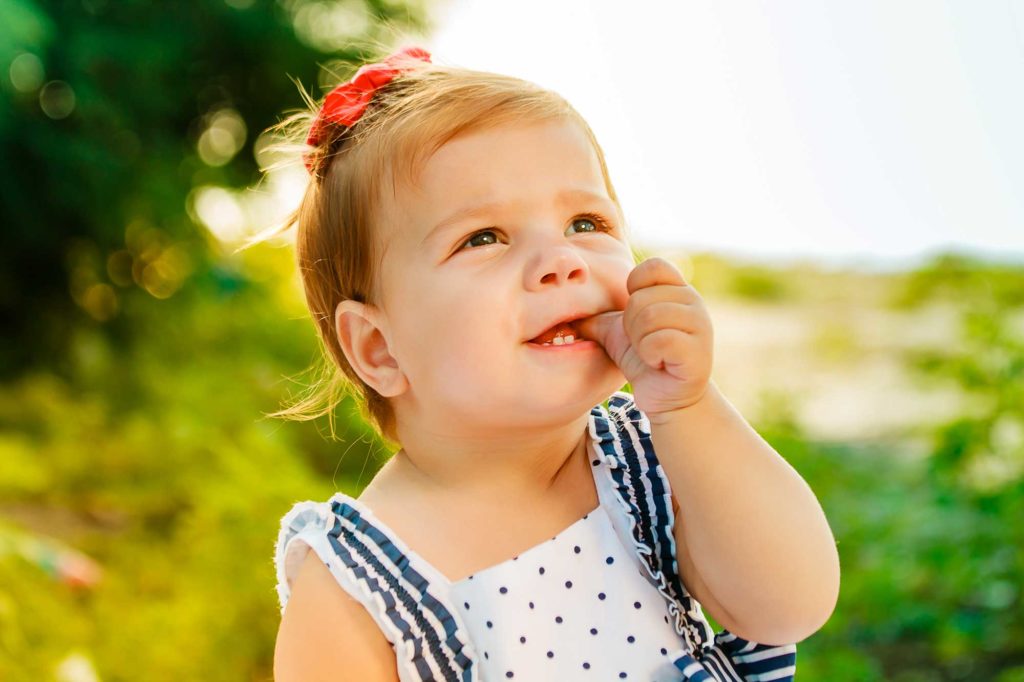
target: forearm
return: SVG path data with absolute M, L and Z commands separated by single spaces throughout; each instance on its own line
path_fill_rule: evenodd
M 711 381 L 703 398 L 689 407 L 671 413 L 650 415 L 653 445 L 680 505 L 677 536 L 705 585 L 725 611 L 749 633 L 770 633 L 794 642 L 816 631 L 832 613 L 839 592 L 839 563 L 834 539 L 818 500 L 800 475 L 753 429 Z

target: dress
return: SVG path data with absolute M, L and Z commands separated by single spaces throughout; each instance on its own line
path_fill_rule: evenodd
M 323 560 L 342 588 L 365 607 L 394 647 L 401 682 L 425 680 L 461 681 L 622 679 L 664 682 L 702 682 L 708 680 L 792 680 L 795 672 L 796 645 L 771 646 L 750 642 L 725 631 L 713 633 L 697 601 L 688 594 L 678 576 L 673 533 L 674 517 L 668 481 L 653 451 L 648 418 L 636 407 L 631 394 L 620 391 L 611 396 L 608 409 L 599 403 L 590 412 L 591 465 L 600 505 L 555 536 L 511 558 L 453 583 L 410 548 L 360 501 L 339 492 L 325 502 L 299 502 L 283 517 L 275 553 L 278 592 L 282 613 L 290 593 L 290 583 L 310 547 Z

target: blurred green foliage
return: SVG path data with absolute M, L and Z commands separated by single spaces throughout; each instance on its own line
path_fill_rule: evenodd
M 960 319 L 959 335 L 941 349 L 909 349 L 902 359 L 927 385 L 954 385 L 968 395 L 976 409 L 948 421 L 917 426 L 930 445 L 923 459 L 898 450 L 858 451 L 843 446 L 818 448 L 769 428 L 760 429 L 808 480 L 822 501 L 839 543 L 843 574 L 840 606 L 825 628 L 802 647 L 803 670 L 811 679 L 916 680 L 992 679 L 1002 682 L 1024 679 L 1024 607 L 1020 590 L 1024 581 L 1024 407 L 1024 269 L 989 264 L 947 253 L 920 270 L 905 274 L 891 292 L 891 306 L 904 310 L 938 303 L 954 307 Z M 844 650 L 850 661 L 832 660 L 835 650 Z M 862 671 L 851 675 L 846 666 Z
M 194 272 L 202 274 L 218 266 L 205 229 L 198 229 L 187 207 L 191 191 L 199 186 L 248 187 L 261 178 L 253 153 L 260 132 L 281 118 L 284 110 L 304 107 L 293 78 L 318 97 L 322 86 L 334 85 L 329 74 L 346 71 L 347 65 L 373 56 L 401 30 L 426 30 L 425 10 L 418 3 L 375 0 L 345 3 L 310 0 L 210 0 L 184 3 L 114 2 L 107 0 L 0 0 L 0 207 L 7 227 L 0 235 L 0 325 L 9 341 L 0 346 L 0 379 L 16 376 L 28 365 L 47 364 L 70 353 L 70 328 L 101 322 L 93 328 L 122 347 L 133 342 L 140 323 L 129 314 L 137 298 L 169 300 Z
M 425 8 L 417 1 L 342 3 L 307 0 L 233 0 L 180 3 L 0 0 L 0 207 L 5 223 L 0 251 L 0 381 L 0 680 L 90 679 L 89 668 L 102 680 L 268 679 L 278 616 L 271 554 L 280 516 L 294 502 L 366 483 L 380 451 L 362 422 L 342 413 L 350 449 L 337 453 L 317 425 L 260 421 L 260 415 L 280 408 L 287 377 L 307 367 L 316 353 L 314 333 L 300 306 L 289 255 L 260 250 L 232 256 L 194 219 L 188 204 L 196 186 L 248 187 L 261 178 L 254 156 L 259 134 L 291 109 L 304 107 L 295 79 L 316 97 L 352 64 L 374 56 L 400 32 L 427 29 Z
M 313 326 L 304 314 L 289 251 L 261 247 L 228 257 L 189 216 L 186 199 L 196 185 L 247 186 L 259 177 L 252 155 L 256 133 L 274 122 L 284 107 L 302 104 L 288 74 L 308 85 L 321 82 L 317 62 L 364 56 L 316 30 L 311 2 L 242 0 L 181 4 L 0 0 L 0 154 L 0 209 L 7 220 L 0 266 L 0 377 L 0 680 L 89 679 L 74 669 L 92 669 L 101 680 L 269 679 L 278 615 L 272 555 L 280 518 L 296 500 L 324 500 L 336 489 L 356 495 L 383 462 L 382 446 L 345 401 L 339 409 L 341 446 L 325 437 L 325 424 L 263 421 L 293 387 L 285 379 L 307 368 L 317 354 Z M 947 348 L 906 350 L 901 360 L 931 386 L 954 385 L 971 397 L 972 409 L 947 422 L 920 424 L 914 434 L 929 443 L 923 456 L 898 440 L 882 445 L 813 442 L 803 433 L 784 394 L 767 395 L 756 428 L 799 470 L 820 497 L 839 543 L 844 578 L 839 605 L 826 627 L 799 646 L 798 680 L 1024 680 L 1024 540 L 1021 529 L 1024 476 L 1024 271 L 949 254 L 914 272 L 891 276 L 825 276 L 806 267 L 782 271 L 696 256 L 686 271 L 702 292 L 759 303 L 830 299 L 849 287 L 882 287 L 897 312 L 938 304 L 956 307 L 962 326 Z M 243 144 L 212 164 L 197 151 L 211 115 L 229 108 L 244 122 Z M 381 0 L 369 4 L 368 36 L 385 23 L 418 26 L 423 9 Z M 843 332 L 825 329 L 817 343 L 827 352 Z
M 0 397 L 1 516 L 42 537 L 54 538 L 96 559 L 104 574 L 96 587 L 86 589 L 56 578 L 12 552 L 0 559 L 0 679 L 50 679 L 55 664 L 73 650 L 85 650 L 104 679 L 268 679 L 278 616 L 271 559 L 280 515 L 298 499 L 325 499 L 337 487 L 351 491 L 368 481 L 381 456 L 366 426 L 350 418 L 343 432 L 350 449 L 337 450 L 313 424 L 288 424 L 259 418 L 277 407 L 287 387 L 281 378 L 306 366 L 315 347 L 310 324 L 271 304 L 276 295 L 261 285 L 245 284 L 224 295 L 206 293 L 172 319 L 151 309 L 137 344 L 127 351 L 115 348 L 100 335 L 80 331 L 71 343 L 74 379 L 69 381 L 40 369 L 6 385 Z

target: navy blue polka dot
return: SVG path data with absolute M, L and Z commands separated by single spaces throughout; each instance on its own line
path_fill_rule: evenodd
M 567 588 L 571 588 L 572 586 L 572 581 L 566 581 L 565 583 L 565 587 Z
M 499 590 L 500 593 L 504 594 L 508 592 L 508 591 L 507 587 L 502 586 Z
M 506 674 L 506 678 L 512 678 L 514 675 L 512 671 L 507 671 Z M 621 673 L 620 677 L 625 675 Z
M 464 607 L 468 610 L 470 607 L 469 603 L 467 602 L 465 602 L 464 605 Z
M 598 598 L 603 601 L 606 597 L 605 593 L 602 592 L 598 594 Z
M 574 546 L 574 553 L 578 554 L 581 552 L 581 548 L 578 546 Z
M 554 654 L 552 651 L 548 651 L 547 653 L 547 657 L 549 658 L 553 658 Z
M 490 620 L 486 621 L 486 624 L 488 628 L 492 628 L 493 626 L 493 624 Z
M 623 672 L 620 672 L 619 674 L 619 678 L 622 679 L 627 677 L 627 673 Z
M 627 638 L 627 642 L 631 643 L 635 642 L 635 637 L 631 635 L 630 634 Z
M 534 609 L 534 604 L 531 600 L 529 603 L 529 607 L 530 609 Z
M 596 635 L 598 632 L 599 631 L 595 628 L 591 628 L 590 631 L 590 632 L 592 635 Z
M 557 615 L 555 619 L 556 623 L 562 623 L 563 621 L 562 617 Z
M 641 603 L 639 602 L 634 602 L 634 608 L 639 609 L 641 608 Z
M 599 464 L 599 460 L 596 459 L 592 461 L 592 465 L 595 466 L 596 466 Z
M 525 643 L 526 641 L 526 637 L 521 635 L 520 640 L 521 643 Z
M 542 576 L 545 572 L 545 571 L 544 567 L 540 567 L 539 570 L 539 572 Z
M 610 556 L 606 558 L 606 564 L 610 565 L 614 563 L 614 558 Z
M 667 655 L 667 651 L 665 648 L 661 648 L 660 651 L 662 655 Z
M 588 669 L 590 668 L 590 664 L 587 662 L 583 662 L 582 666 L 584 669 Z

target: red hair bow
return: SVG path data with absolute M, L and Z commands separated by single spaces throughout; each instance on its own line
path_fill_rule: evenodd
M 414 46 L 400 49 L 380 62 L 363 65 L 349 81 L 336 87 L 327 95 L 307 137 L 306 143 L 311 146 L 317 146 L 326 127 L 332 123 L 350 127 L 357 122 L 365 110 L 377 89 L 388 83 L 398 74 L 403 71 L 403 63 L 412 58 L 427 62 L 431 62 L 431 55 L 427 50 Z M 305 154 L 305 164 L 310 173 L 314 173 L 314 155 Z

